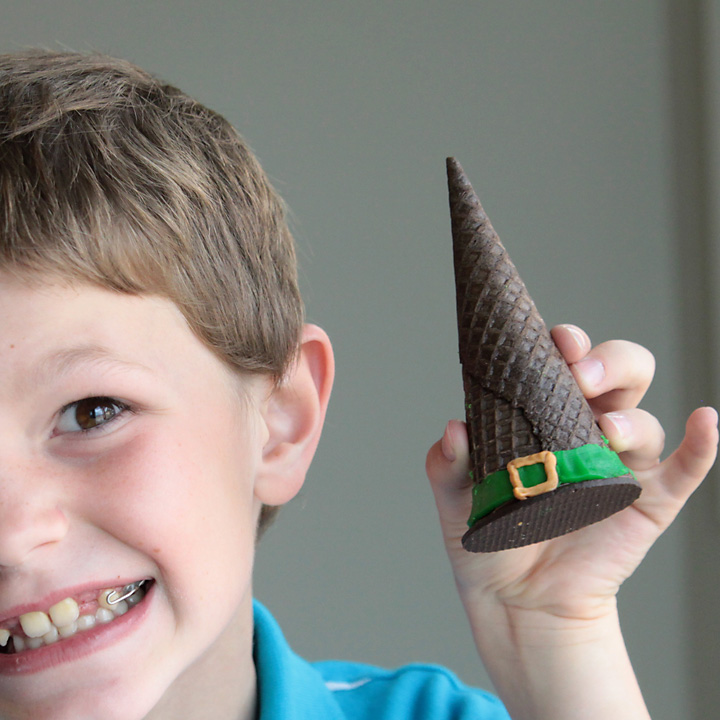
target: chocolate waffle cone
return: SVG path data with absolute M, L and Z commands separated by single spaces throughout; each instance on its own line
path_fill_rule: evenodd
M 459 164 L 451 157 L 447 163 L 456 284 L 459 351 L 463 377 L 474 489 L 473 515 L 462 545 L 473 552 L 488 552 L 532 544 L 576 530 L 603 519 L 631 504 L 640 495 L 640 484 L 607 446 L 590 408 Z

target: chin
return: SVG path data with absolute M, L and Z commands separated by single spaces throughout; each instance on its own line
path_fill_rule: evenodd
M 8 705 L 4 702 L 0 703 L 0 717 L 4 720 L 144 720 L 162 697 L 162 693 L 144 693 L 137 687 L 130 693 L 114 692 L 106 688 L 99 688 L 97 692 L 73 689 L 67 694 L 41 700 L 24 699 L 21 703 Z

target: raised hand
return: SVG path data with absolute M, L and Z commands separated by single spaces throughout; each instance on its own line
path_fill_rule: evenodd
M 665 530 L 712 466 L 717 443 L 717 413 L 711 408 L 699 408 L 689 418 L 685 437 L 677 450 L 661 463 L 659 458 L 664 446 L 664 433 L 657 419 L 636 407 L 652 381 L 655 358 L 641 346 L 625 341 L 609 341 L 592 349 L 586 333 L 573 326 L 557 326 L 552 334 L 597 416 L 601 428 L 625 464 L 635 472 L 644 489 L 636 504 L 602 522 L 548 542 L 484 556 L 468 553 L 459 545 L 469 514 L 468 446 L 464 423 L 451 420 L 442 439 L 428 453 L 427 469 L 437 502 L 445 541 L 461 592 L 492 592 L 509 603 L 575 616 L 601 612 L 603 603 L 613 598 L 621 582 L 629 576 L 659 535 Z
M 614 340 L 592 348 L 588 335 L 575 326 L 556 326 L 552 334 L 596 415 L 600 427 L 625 464 L 634 471 L 644 491 L 633 505 L 601 522 L 543 543 L 489 554 L 467 553 L 459 541 L 466 530 L 471 502 L 467 432 L 462 421 L 450 421 L 441 440 L 428 451 L 426 468 L 435 496 L 445 543 L 460 594 L 480 651 L 499 689 L 515 687 L 507 676 L 509 670 L 495 656 L 504 654 L 506 661 L 522 663 L 520 646 L 537 643 L 540 654 L 553 647 L 554 657 L 561 658 L 557 643 L 569 645 L 600 640 L 603 632 L 608 644 L 617 624 L 615 598 L 621 583 L 631 575 L 660 534 L 668 527 L 709 470 L 715 458 L 718 440 L 717 413 L 711 408 L 699 408 L 688 418 L 685 435 L 679 447 L 661 462 L 665 434 L 658 420 L 637 406 L 652 381 L 655 363 L 652 354 L 637 344 Z M 540 719 L 545 706 L 535 705 L 532 711 Z M 613 643 L 622 645 L 618 629 Z M 577 713 L 575 717 L 595 717 Z

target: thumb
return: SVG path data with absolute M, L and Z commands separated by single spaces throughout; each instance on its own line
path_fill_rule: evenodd
M 469 473 L 469 451 L 466 427 L 464 421 L 452 420 L 447 424 L 443 437 L 431 447 L 426 459 L 426 470 L 434 495 L 446 541 L 450 541 L 460 537 L 467 531 L 467 519 L 470 514 L 472 502 L 471 492 L 472 482 Z

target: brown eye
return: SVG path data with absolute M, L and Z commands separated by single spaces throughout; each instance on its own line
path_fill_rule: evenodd
M 65 407 L 61 413 L 55 431 L 60 434 L 64 433 L 88 431 L 106 424 L 114 419 L 128 409 L 123 403 L 108 397 L 93 397 L 80 400 Z

